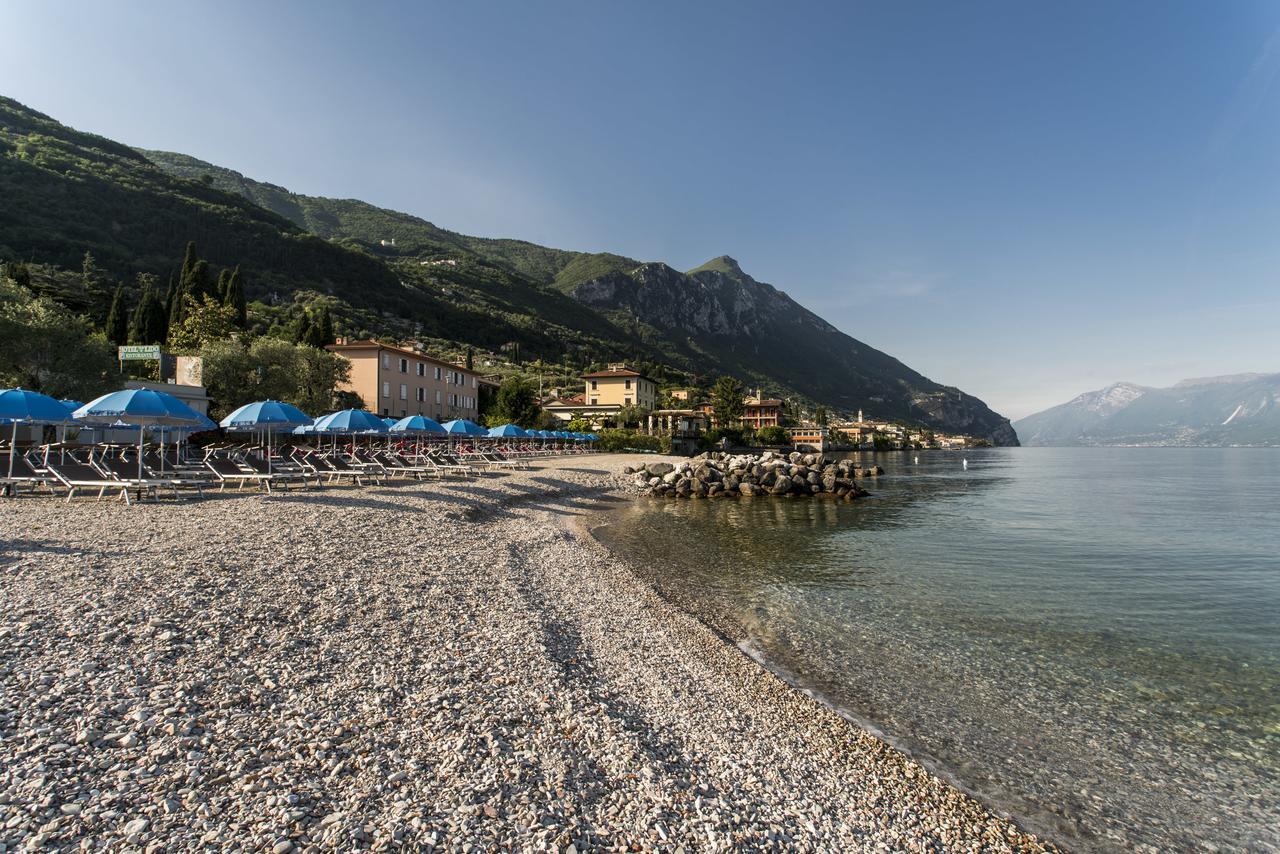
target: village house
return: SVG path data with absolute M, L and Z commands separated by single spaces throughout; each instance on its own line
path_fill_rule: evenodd
M 762 391 L 758 389 L 754 396 L 747 396 L 744 400 L 743 424 L 756 430 L 766 427 L 774 427 L 781 426 L 783 422 L 783 401 L 779 399 L 765 398 Z
M 482 383 L 486 383 L 476 371 L 432 357 L 420 351 L 369 340 L 350 341 L 341 338 L 337 343 L 326 348 L 351 362 L 350 379 L 337 389 L 358 395 L 368 409 L 382 416 L 400 418 L 409 415 L 423 415 L 441 422 L 461 418 L 474 420 L 478 417 Z
M 582 396 L 558 397 L 544 403 L 543 409 L 566 422 L 578 418 L 597 425 L 617 415 L 623 408 L 636 407 L 652 411 L 657 407 L 657 386 L 655 382 L 637 371 L 622 363 L 612 363 L 606 370 L 586 373 L 581 378 L 585 382 Z

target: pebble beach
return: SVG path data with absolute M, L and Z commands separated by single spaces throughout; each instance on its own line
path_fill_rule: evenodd
M 0 503 L 0 850 L 248 851 L 531 850 L 1041 851 L 1052 848 L 752 661 L 726 639 L 662 598 L 587 532 L 603 507 L 634 499 L 626 469 L 654 456 L 574 456 L 468 481 L 410 482 L 135 504 L 24 496 Z

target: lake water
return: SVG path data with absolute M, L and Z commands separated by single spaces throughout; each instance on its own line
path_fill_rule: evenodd
M 1280 850 L 1280 451 L 1261 449 L 1024 449 L 861 455 L 885 467 L 886 475 L 868 483 L 874 497 L 848 503 L 822 499 L 681 500 L 642 499 L 611 515 L 599 538 L 636 562 L 664 594 L 697 610 L 778 672 L 831 703 L 1027 827 L 1074 849 Z

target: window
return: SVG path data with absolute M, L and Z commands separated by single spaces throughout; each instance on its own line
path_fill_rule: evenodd
M 478 388 L 478 378 L 473 376 L 472 379 L 472 387 L 473 389 Z
M 632 380 L 628 378 L 624 382 L 624 388 L 628 390 L 632 389 Z
M 598 405 L 598 397 L 593 397 L 591 398 L 590 399 L 590 405 Z
M 598 380 L 590 380 L 590 387 L 592 391 L 598 391 Z
M 418 402 L 425 402 L 425 389 L 420 387 L 417 390 L 417 396 L 416 398 Z
M 439 406 L 442 402 L 442 392 L 439 390 L 435 390 L 435 403 Z
M 390 358 L 389 354 L 384 352 L 381 356 L 382 366 L 385 370 L 390 368 Z
M 421 377 L 425 376 L 425 364 L 419 361 L 416 365 L 416 370 L 417 376 Z
M 408 361 L 404 358 L 399 358 L 399 372 L 403 374 L 408 372 Z
M 436 366 L 434 370 L 434 377 L 437 381 L 441 380 L 442 376 L 442 371 L 440 367 Z
M 406 384 L 400 384 L 399 389 L 399 399 L 403 401 L 408 399 L 408 388 Z
M 624 398 L 624 405 L 627 406 L 631 406 L 632 404 L 632 397 L 628 396 Z
M 382 388 L 382 395 L 385 399 L 390 397 L 390 382 L 384 382 Z

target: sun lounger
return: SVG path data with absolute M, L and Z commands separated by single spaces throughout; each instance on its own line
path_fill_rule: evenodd
M 134 488 L 141 493 L 148 491 L 155 495 L 155 487 L 150 485 L 126 483 L 106 476 L 88 464 L 71 459 L 56 463 L 50 461 L 47 466 L 51 474 L 69 490 L 65 500 L 69 502 L 79 489 L 97 489 L 100 500 L 106 491 L 117 491 L 126 504 L 130 504 L 129 489 Z
M 5 485 L 2 494 L 15 495 L 19 485 L 26 484 L 34 491 L 37 486 L 44 486 L 51 489 L 51 484 L 58 482 L 50 473 L 38 471 L 22 453 L 17 454 L 12 461 L 12 476 L 9 475 L 11 464 L 8 451 L 0 452 L 0 484 Z
M 270 494 L 271 485 L 275 476 L 244 470 L 234 461 L 229 458 L 215 455 L 207 458 L 205 464 L 220 483 L 219 492 L 223 491 L 228 483 L 237 483 L 237 489 L 242 489 L 247 484 L 255 484 L 260 485 Z M 284 481 L 274 480 L 279 483 Z
M 265 461 L 252 454 L 246 454 L 241 457 L 241 462 L 258 474 L 271 476 L 271 482 L 283 483 L 292 482 L 297 482 L 307 486 L 307 476 L 304 471 L 290 467 L 269 466 Z
M 128 462 L 118 457 L 99 458 L 95 463 L 96 467 L 107 476 L 133 485 L 149 487 L 156 489 L 163 488 L 172 489 L 176 499 L 180 497 L 178 490 L 180 486 L 193 486 L 202 498 L 203 494 L 200 481 L 182 478 L 158 476 L 144 466 L 140 478 L 137 464 Z

